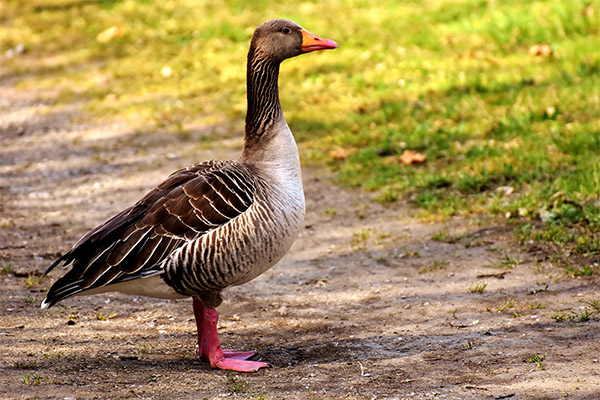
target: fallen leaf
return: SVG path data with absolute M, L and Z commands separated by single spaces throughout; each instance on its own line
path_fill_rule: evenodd
M 333 150 L 329 152 L 329 156 L 334 159 L 346 159 L 349 154 L 349 150 L 339 147 L 335 150 Z
M 111 26 L 98 34 L 96 38 L 99 43 L 107 43 L 116 37 L 120 37 L 124 35 L 124 29 L 118 26 Z
M 537 44 L 532 46 L 529 50 L 530 55 L 535 56 L 549 56 L 553 54 L 553 50 L 552 49 L 548 44 L 543 43 L 541 44 Z
M 426 159 L 426 155 L 410 150 L 404 150 L 404 151 L 400 157 L 400 161 L 404 164 L 420 163 L 425 161 Z

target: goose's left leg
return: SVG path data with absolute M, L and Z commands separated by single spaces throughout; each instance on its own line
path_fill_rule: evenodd
M 269 367 L 267 363 L 246 360 L 256 353 L 252 352 L 222 351 L 217 332 L 218 312 L 213 308 L 206 308 L 199 299 L 193 298 L 193 307 L 196 320 L 198 336 L 199 355 L 206 361 L 210 362 L 211 367 L 242 372 L 254 372 L 263 367 Z

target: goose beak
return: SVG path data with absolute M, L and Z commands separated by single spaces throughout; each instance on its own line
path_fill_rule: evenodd
M 335 41 L 323 38 L 320 37 L 303 29 L 301 30 L 302 36 L 301 50 L 304 52 L 309 52 L 317 50 L 334 49 L 339 47 Z

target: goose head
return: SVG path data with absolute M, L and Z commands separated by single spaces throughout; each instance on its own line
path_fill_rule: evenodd
M 251 43 L 251 47 L 264 58 L 280 62 L 288 58 L 294 57 L 301 54 L 317 50 L 334 49 L 338 47 L 337 43 L 332 40 L 322 38 L 309 32 L 294 22 L 286 19 L 274 19 L 261 24 L 255 31 Z

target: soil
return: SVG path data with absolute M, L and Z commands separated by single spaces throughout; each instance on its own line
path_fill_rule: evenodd
M 59 269 L 44 277 L 41 272 L 85 232 L 133 202 L 175 169 L 206 159 L 236 157 L 241 148 L 241 125 L 189 126 L 186 137 L 150 130 L 141 133 L 121 121 L 93 125 L 77 104 L 52 108 L 53 92 L 25 93 L 14 88 L 14 81 L 6 75 L 0 79 L 0 319 L 0 397 L 4 399 L 115 399 L 119 398 L 184 399 L 510 399 L 600 398 L 600 320 L 595 313 L 585 322 L 580 315 L 597 299 L 598 276 L 573 278 L 550 263 L 548 250 L 518 247 L 509 226 L 477 215 L 458 217 L 436 223 L 421 223 L 403 201 L 384 207 L 371 201 L 368 194 L 336 187 L 327 170 L 304 168 L 307 214 L 304 229 L 288 255 L 279 264 L 254 281 L 229 290 L 220 311 L 219 332 L 224 348 L 257 351 L 257 358 L 273 365 L 252 375 L 211 369 L 196 356 L 195 331 L 191 300 L 164 300 L 114 294 L 73 297 L 48 310 L 39 309 L 46 290 L 63 271 Z

